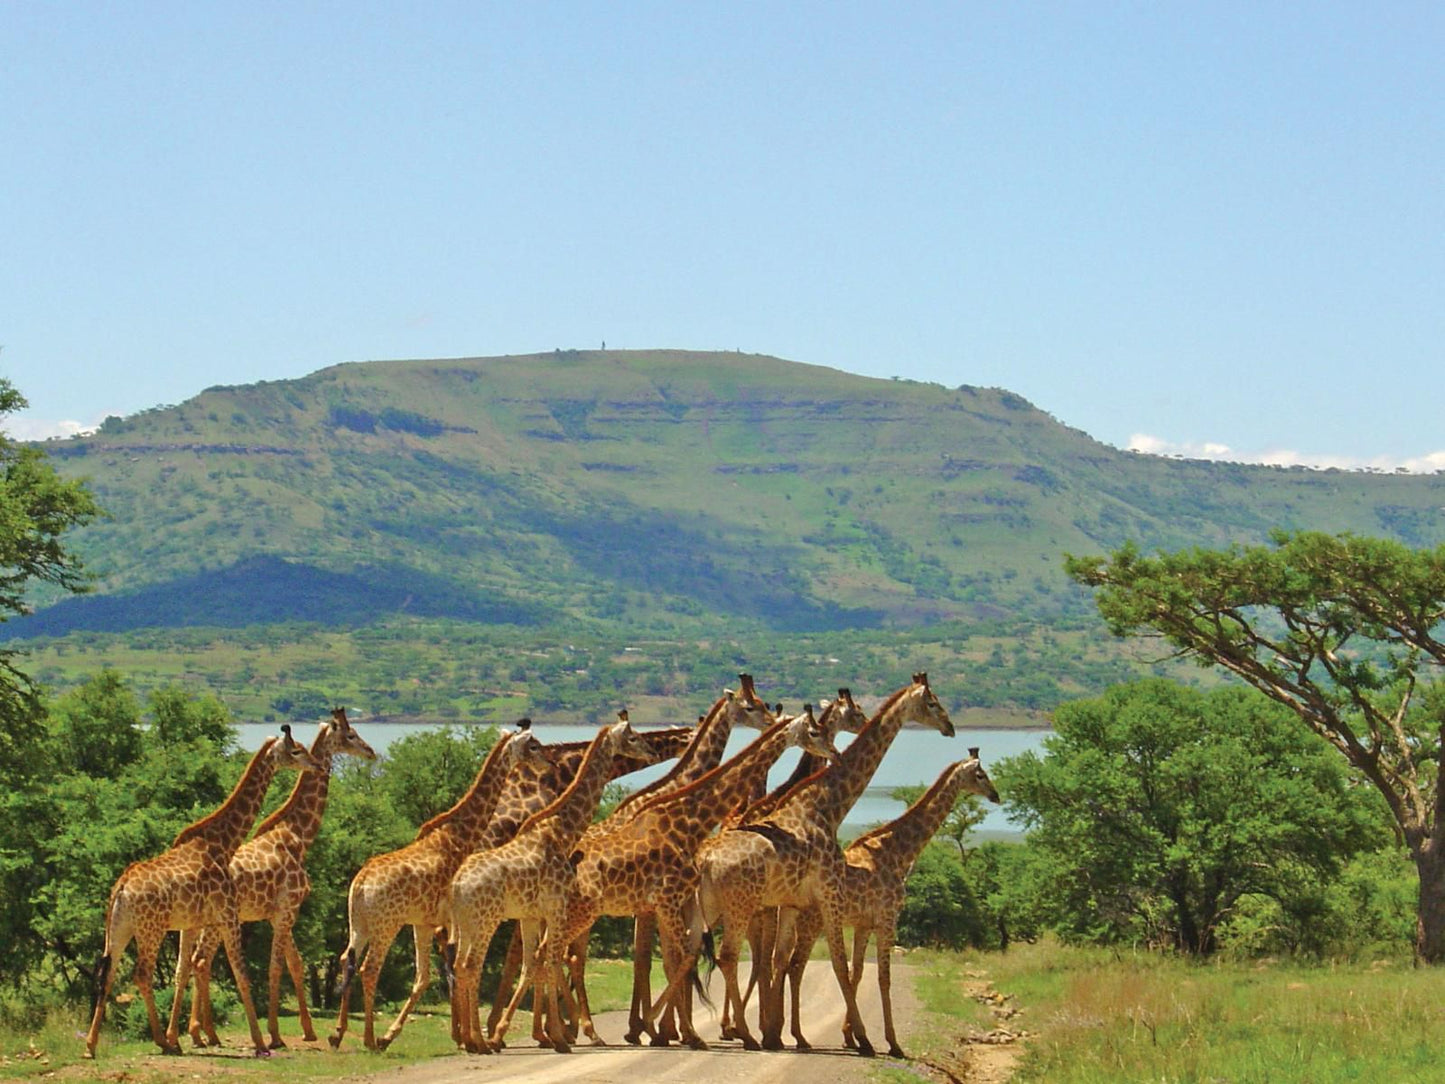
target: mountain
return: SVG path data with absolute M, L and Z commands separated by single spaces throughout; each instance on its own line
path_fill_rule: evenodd
M 823 631 L 916 628 L 986 619 L 1042 624 L 1088 614 L 1091 603 L 1059 570 L 1063 553 L 1099 553 L 1131 538 L 1147 548 L 1262 541 L 1274 527 L 1387 534 L 1417 545 L 1445 542 L 1445 479 L 1183 461 L 1123 452 L 1092 440 L 1007 390 L 870 378 L 744 353 L 609 350 L 476 359 L 372 362 L 333 366 L 301 379 L 208 389 L 189 401 L 107 421 L 96 434 L 45 445 L 63 475 L 86 478 L 110 517 L 73 535 L 72 542 L 98 576 L 96 595 L 58 601 L 40 594 L 35 615 L 0 627 L 6 637 L 190 626 L 239 627 L 299 621 L 349 628 L 407 615 L 533 628 L 580 621 L 627 629 Z

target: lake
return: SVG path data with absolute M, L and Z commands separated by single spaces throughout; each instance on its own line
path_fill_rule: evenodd
M 951 739 L 931 730 L 906 729 L 898 735 L 875 774 L 871 785 L 843 822 L 846 836 L 899 815 L 906 806 L 889 798 L 891 788 L 913 784 L 931 785 L 948 765 L 967 756 L 967 748 L 978 745 L 985 768 L 1003 758 L 1038 749 L 1050 730 L 961 730 Z M 409 733 L 437 728 L 441 723 L 354 723 L 355 727 L 381 756 L 392 741 Z M 548 743 L 587 740 L 596 735 L 595 726 L 539 724 L 534 728 L 540 740 Z M 265 737 L 279 732 L 275 724 L 246 723 L 237 726 L 243 748 L 256 749 Z M 984 832 L 1014 834 L 1020 831 L 998 807 L 990 806 L 988 816 L 979 829 Z M 671 761 L 630 774 L 623 781 L 635 789 L 666 773 Z M 770 784 L 781 782 L 790 774 L 799 755 L 791 749 L 770 772 Z M 750 743 L 757 731 L 734 730 L 727 747 L 727 755 L 732 755 Z M 294 728 L 296 738 L 309 743 L 316 731 L 298 723 Z M 854 735 L 842 732 L 836 741 L 840 749 L 845 748 Z

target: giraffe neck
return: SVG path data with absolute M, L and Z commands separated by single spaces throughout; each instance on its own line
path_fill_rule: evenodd
M 906 696 L 913 686 L 909 686 L 890 697 L 842 754 L 839 761 L 817 775 L 815 783 L 800 789 L 799 798 L 814 805 L 815 815 L 835 833 L 847 813 L 862 795 L 881 761 L 906 720 Z
M 887 863 L 897 869 L 909 869 L 952 810 L 955 802 L 966 780 L 963 768 L 967 762 L 961 762 L 948 768 L 925 794 L 895 820 L 858 838 L 850 847 L 864 845 L 870 840 L 878 840 L 877 854 Z
M 511 734 L 502 736 L 493 746 L 469 789 L 452 807 L 423 824 L 417 834 L 417 839 L 440 833 L 452 839 L 464 850 L 469 852 L 474 849 L 495 809 L 507 778 L 510 758 L 504 753 L 511 739 Z
M 684 838 L 700 840 L 715 828 L 732 812 L 749 800 L 760 780 L 765 780 L 768 771 L 788 747 L 790 720 L 774 724 L 738 754 L 692 783 L 646 804 L 637 814 L 637 820 L 661 821 Z
M 281 739 L 271 738 L 253 756 L 227 799 L 212 813 L 182 830 L 173 843 L 173 847 L 192 840 L 203 839 L 229 859 L 241 845 L 255 822 L 276 769 L 275 761 L 272 755 L 274 744 Z
M 314 741 L 310 751 L 319 766 L 318 770 L 301 773 L 285 803 L 257 826 L 255 833 L 257 837 L 280 827 L 284 826 L 299 844 L 303 856 L 319 831 L 328 796 L 333 756 L 326 734 L 322 734 Z
M 730 711 L 728 698 L 724 697 L 718 700 L 697 727 L 674 767 L 659 779 L 628 796 L 614 813 L 629 815 L 650 798 L 673 792 L 702 777 L 716 767 L 721 761 L 734 724 L 734 712 Z
M 560 848 L 567 851 L 573 849 L 594 816 L 604 788 L 611 776 L 613 743 L 608 733 L 602 733 L 594 740 L 570 785 L 553 803 L 536 814 L 519 830 L 519 834 L 530 826 L 548 832 Z

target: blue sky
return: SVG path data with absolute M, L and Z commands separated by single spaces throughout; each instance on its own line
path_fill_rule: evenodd
M 1006 387 L 1107 443 L 1255 458 L 1445 468 L 1445 63 L 1445 8 L 1429 4 L 403 3 L 8 4 L 0 15 L 0 367 L 32 404 L 6 428 L 29 437 L 185 399 L 211 384 L 295 377 L 344 360 L 482 355 L 593 346 L 745 349 L 865 374 Z

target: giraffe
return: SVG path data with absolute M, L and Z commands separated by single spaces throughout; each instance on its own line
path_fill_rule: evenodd
M 306 1042 L 317 1040 L 307 1005 L 300 957 L 291 934 L 302 904 L 310 893 L 310 883 L 304 864 L 309 847 L 317 836 L 327 801 L 333 758 L 339 754 L 372 761 L 376 752 L 351 727 L 344 708 L 333 708 L 330 721 L 322 724 L 309 751 L 318 764 L 318 770 L 300 774 L 287 801 L 258 826 L 252 838 L 239 848 L 229 865 L 241 922 L 269 921 L 273 930 L 269 967 L 268 1026 L 271 1050 L 286 1046 L 279 1032 L 278 1009 L 283 959 L 297 994 L 299 1019 Z M 211 962 L 220 939 L 220 929 L 213 926 L 202 931 L 192 958 L 196 982 L 189 1029 L 194 1045 L 219 1045 L 212 1018 L 209 991 Z
M 756 820 L 765 818 L 796 785 L 826 765 L 826 760 L 805 751 L 788 778 L 771 791 L 735 811 L 721 826 L 725 829 L 741 824 L 744 818 Z M 741 1001 L 746 1005 L 757 983 L 760 963 L 766 957 L 771 957 L 778 924 L 779 908 L 761 908 L 750 919 L 746 937 L 750 947 L 751 968 L 747 987 Z M 831 743 L 840 732 L 859 733 L 869 720 L 853 698 L 850 687 L 839 687 L 836 698 L 826 702 L 818 723 Z M 720 1023 L 721 1037 L 725 1039 L 741 1038 L 731 1026 L 731 1007 L 725 999 Z M 805 705 L 805 710 L 811 711 L 811 705 Z
M 744 673 L 739 675 L 739 692 L 726 690 L 690 731 L 691 739 L 670 771 L 651 784 L 636 791 L 621 802 L 609 817 L 619 822 L 629 816 L 629 811 L 653 796 L 675 790 L 700 777 L 721 763 L 730 735 L 737 724 L 761 730 L 768 721 L 766 706 L 757 698 L 752 675 Z M 632 1015 L 635 1021 L 641 1020 L 640 1004 L 650 1002 L 650 960 L 654 929 L 648 916 L 639 916 L 634 928 L 634 987 Z M 487 1032 L 495 1032 L 520 969 L 522 955 L 519 937 L 514 933 L 495 1001 L 487 1021 Z M 585 965 L 586 940 L 581 938 L 567 949 L 573 972 L 577 973 L 579 957 Z M 585 996 L 585 990 L 575 990 L 575 996 Z
M 314 771 L 319 766 L 306 748 L 292 739 L 289 726 L 283 726 L 281 738 L 268 738 L 254 754 L 227 799 L 213 812 L 182 830 L 162 855 L 131 864 L 113 885 L 107 907 L 104 950 L 96 965 L 97 994 L 84 1056 L 94 1058 L 113 977 L 113 964 L 133 938 L 136 942 L 137 961 L 134 978 L 146 1005 L 153 1039 L 165 1054 L 179 1053 L 179 1016 L 196 930 L 219 924 L 258 1056 L 268 1054 L 260 1032 L 242 960 L 237 902 L 227 866 L 255 820 L 276 770 Z M 180 959 L 182 963 L 168 1031 L 162 1032 L 151 985 L 157 954 L 165 934 L 173 928 L 181 931 Z
M 663 943 L 665 968 L 670 976 L 682 963 L 682 947 L 686 941 L 686 908 L 697 884 L 693 860 L 697 847 L 740 802 L 745 801 L 783 752 L 792 745 L 829 760 L 837 760 L 837 750 L 809 712 L 776 722 L 745 749 L 687 786 L 649 799 L 620 822 L 614 817 L 587 831 L 572 858 L 577 873 L 568 898 L 566 940 L 583 938 L 598 916 L 654 913 Z M 579 1026 L 597 1046 L 601 1044 L 590 1019 L 584 993 L 578 1000 Z M 680 1037 L 691 1046 L 704 1046 L 685 1011 L 678 1014 Z M 581 989 L 581 969 L 586 958 L 573 959 L 574 988 Z M 657 1037 L 648 1019 L 642 1025 Z
M 819 907 L 834 973 L 845 999 L 847 1016 L 861 1055 L 874 1053 L 858 1012 L 848 973 L 840 917 L 844 907 L 843 860 L 835 835 L 844 814 L 863 792 L 887 749 L 906 722 L 929 726 L 951 737 L 954 725 L 921 672 L 910 683 L 890 696 L 837 761 L 791 788 L 765 817 L 749 818 L 704 844 L 697 861 L 701 875 L 694 929 L 697 935 L 720 916 L 725 926 L 719 962 L 725 977 L 733 1027 L 747 1049 L 758 1047 L 745 1022 L 737 972 L 740 942 L 754 913 L 762 906 Z M 760 963 L 760 1003 L 763 1034 L 770 1047 L 780 1046 L 780 988 L 765 957 Z M 664 997 L 676 997 L 678 984 L 672 981 Z
M 856 838 L 843 852 L 845 864 L 843 925 L 854 929 L 850 979 L 856 998 L 870 933 L 876 941 L 875 956 L 886 1038 L 891 1057 L 905 1058 L 895 1032 L 891 1001 L 891 955 L 899 915 L 906 901 L 906 881 L 919 855 L 953 808 L 960 792 L 977 794 L 997 804 L 999 796 L 980 761 L 978 748 L 970 747 L 968 758 L 948 765 L 932 786 L 899 817 Z M 815 906 L 798 915 L 795 944 L 780 950 L 787 958 L 787 974 L 791 990 L 792 1032 L 799 1049 L 810 1049 L 800 1027 L 800 989 L 809 954 L 821 927 L 821 917 Z M 844 1045 L 854 1047 L 853 1036 L 845 1021 Z
M 363 996 L 365 1046 L 372 1051 L 384 1050 L 396 1037 L 430 981 L 430 947 L 433 929 L 441 923 L 441 912 L 450 880 L 484 831 L 510 774 L 541 757 L 540 744 L 529 728 L 503 733 L 490 751 L 470 788 L 454 805 L 421 826 L 414 841 L 400 849 L 371 857 L 352 879 L 348 894 L 349 940 L 342 955 L 344 976 L 336 1031 L 327 1038 L 332 1048 L 338 1048 L 348 1028 L 350 986 L 359 969 Z M 406 925 L 412 925 L 415 942 L 416 977 L 408 1000 L 380 1041 L 374 1036 L 375 991 L 386 953 L 397 933 Z
M 476 851 L 488 850 L 508 842 L 527 818 L 552 802 L 574 778 L 590 742 L 570 742 L 545 746 L 542 759 L 534 766 L 520 768 L 510 776 L 492 818 L 477 844 Z M 609 782 L 642 768 L 684 755 L 698 737 L 697 728 L 685 726 L 635 733 L 646 749 L 646 754 L 635 756 L 624 753 L 615 755 Z M 486 1025 L 488 1033 L 494 1031 L 505 1006 L 505 997 L 500 994 L 512 988 L 522 968 L 521 940 L 514 930 L 499 985 L 499 997 L 492 1009 Z
M 560 1026 L 557 1003 L 563 943 L 556 933 L 561 927 L 567 889 L 574 876 L 570 856 L 594 814 L 617 752 L 634 747 L 645 754 L 645 747 L 625 719 L 600 729 L 570 785 L 555 801 L 529 818 L 506 845 L 468 855 L 451 881 L 444 911 L 453 961 L 452 1011 L 454 1038 L 471 1053 L 489 1053 L 500 1043 L 519 1000 L 534 976 L 538 982 L 533 1004 L 548 1011 L 548 1044 L 560 1053 L 570 1050 Z M 526 966 L 507 1010 L 490 1040 L 482 1036 L 477 996 L 481 965 L 498 924 L 508 918 L 521 919 Z M 541 925 L 554 932 L 540 951 L 536 949 Z

